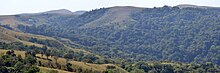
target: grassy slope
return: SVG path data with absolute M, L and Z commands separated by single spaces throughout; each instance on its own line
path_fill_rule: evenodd
M 73 64 L 73 68 L 76 69 L 81 67 L 82 68 L 85 70 L 85 69 L 89 70 L 93 69 L 92 70 L 98 71 L 102 71 L 101 72 L 106 70 L 106 67 L 109 66 L 116 66 L 112 64 L 94 64 L 81 62 L 75 61 L 68 61 L 69 63 Z M 43 63 L 41 64 L 48 64 L 49 61 L 47 60 L 43 60 L 46 59 L 46 58 L 45 54 L 43 57 L 41 57 L 41 54 L 37 54 L 37 56 L 45 59 L 40 59 L 39 58 L 37 59 Z M 63 58 L 58 58 L 57 62 L 62 65 L 65 65 L 67 61 L 67 60 Z M 49 57 L 49 59 L 53 60 L 51 61 L 49 62 L 53 64 L 54 66 L 56 62 L 56 61 L 53 57 Z M 128 71 L 123 70 L 123 69 L 117 66 L 115 67 L 121 72 L 125 73 Z
M 16 20 L 16 16 L 10 15 L 6 15 L 4 16 L 0 16 L 0 23 L 5 24 L 11 24 L 9 25 L 13 28 L 15 28 L 19 25 L 23 25 L 27 26 L 31 25 L 20 21 L 18 21 Z
M 142 10 L 144 8 L 131 7 L 127 6 L 129 7 L 112 7 L 100 18 L 96 20 L 86 24 L 85 25 L 80 27 L 81 28 L 94 28 L 104 26 L 110 26 L 114 25 L 115 26 L 119 26 L 121 28 L 125 28 L 124 26 L 126 25 L 120 25 L 123 24 L 128 24 L 127 22 L 135 21 L 130 17 L 131 12 L 132 13 L 134 13 Z M 118 23 L 116 24 L 111 24 L 113 23 Z
M 51 40 L 60 44 L 64 45 L 65 49 L 71 49 L 76 52 L 83 51 L 85 55 L 86 54 L 93 54 L 85 50 L 81 49 L 72 48 L 55 39 L 54 38 L 40 35 L 36 35 L 27 33 L 20 32 L 6 29 L 7 28 L 0 27 L 0 32 L 1 38 L 0 36 L 0 41 L 5 42 L 9 42 L 7 43 L 14 42 L 22 42 L 24 44 L 29 46 L 34 45 L 40 47 L 44 46 L 43 45 L 43 44 L 34 43 L 27 41 L 31 38 L 35 38 L 45 40 Z M 96 55 L 97 57 L 102 58 L 101 56 Z
M 70 72 L 66 71 L 55 69 L 44 67 L 39 67 L 42 73 L 43 72 L 49 72 L 51 70 L 56 70 L 60 73 L 68 73 Z M 23 59 L 24 57 L 25 59 L 25 51 L 15 51 L 16 56 L 17 55 L 21 55 Z M 10 50 L 6 50 L 0 49 L 0 55 L 2 55 L 6 53 L 6 52 Z
M 105 71 L 107 66 L 116 66 L 112 64 L 93 64 L 81 62 L 75 61 L 67 61 L 72 64 L 73 64 L 73 68 L 76 69 L 80 67 L 85 70 L 85 69 L 89 70 L 93 69 L 91 70 L 96 71 L 102 72 Z M 40 54 L 37 54 L 38 57 L 41 57 L 39 58 L 37 58 L 37 60 L 42 62 L 43 65 L 45 65 L 49 63 L 49 62 L 53 65 L 55 65 L 56 62 L 54 58 L 53 57 L 49 57 L 49 59 L 50 59 L 53 61 L 45 60 L 46 58 L 45 54 L 42 58 Z M 46 72 L 44 71 L 56 70 L 60 73 L 69 73 L 66 71 L 55 69 L 44 67 L 40 67 L 41 71 Z M 57 63 L 62 64 L 60 65 L 65 65 L 67 60 L 63 58 L 58 58 Z M 24 59 L 25 57 L 25 51 L 15 51 L 16 56 L 17 55 L 21 55 Z M 126 71 L 121 68 L 117 66 L 116 67 L 119 71 L 123 73 L 127 73 L 127 71 Z M 3 54 L 4 54 L 9 50 L 4 50 L 0 49 L 0 55 Z
M 21 55 L 23 59 L 24 57 L 25 59 L 25 51 L 15 51 L 16 56 L 17 55 Z M 0 53 L 1 55 L 6 53 L 6 52 L 10 50 L 6 50 L 0 49 Z
M 0 23 L 4 25 L 6 24 L 13 28 L 15 31 L 9 30 L 2 27 L 0 27 L 0 32 L 1 38 L 0 36 L 0 41 L 9 42 L 19 42 L 17 41 L 24 43 L 26 45 L 30 45 L 28 46 L 34 45 L 40 47 L 44 46 L 41 44 L 40 44 L 29 42 L 28 41 L 29 38 L 34 37 L 32 38 L 43 39 L 52 40 L 60 43 L 61 44 L 62 44 L 66 47 L 64 48 L 73 49 L 75 51 L 82 51 L 86 53 L 91 53 L 89 52 L 84 50 L 72 48 L 65 45 L 61 42 L 51 37 L 49 37 L 38 35 L 31 34 L 19 32 L 16 31 L 19 31 L 16 27 L 18 26 L 16 25 L 21 25 L 28 26 L 32 25 L 24 22 L 22 22 L 17 20 L 16 17 L 17 16 L 11 15 L 6 15 L 4 16 L 0 16 Z M 40 17 L 40 23 L 41 22 L 45 22 L 47 21 L 43 21 L 46 19 L 45 17 Z M 25 15 L 23 17 L 31 17 L 27 15 L 25 16 Z M 41 18 L 43 19 L 42 21 Z M 18 38 L 19 36 L 19 40 Z
M 38 67 L 40 68 L 40 72 L 43 73 L 51 72 L 53 70 L 57 71 L 59 73 L 76 73 L 74 72 L 70 72 L 62 70 L 49 68 L 45 67 Z

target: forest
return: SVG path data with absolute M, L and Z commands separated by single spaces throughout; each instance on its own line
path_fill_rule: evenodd
M 17 27 L 24 32 L 43 35 L 54 37 L 68 38 L 73 42 L 78 44 L 78 46 L 72 45 L 70 46 L 74 47 L 81 48 L 88 50 L 97 54 L 103 55 L 106 57 L 115 59 L 118 58 L 125 59 L 128 61 L 165 61 L 163 60 L 189 63 L 193 62 L 200 63 L 211 62 L 220 65 L 220 57 L 219 52 L 220 46 L 219 36 L 220 32 L 220 8 L 180 8 L 176 6 L 173 7 L 165 6 L 164 7 L 144 8 L 139 11 L 130 13 L 127 19 L 126 24 L 124 21 L 105 23 L 107 21 L 100 21 L 96 24 L 104 25 L 102 27 L 94 25 L 91 27 L 86 27 L 87 24 L 93 24 L 94 21 L 98 21 L 100 19 L 106 19 L 101 17 L 105 15 L 114 8 L 103 8 L 90 11 L 85 13 L 81 15 L 75 16 L 70 18 L 61 16 L 54 17 L 52 16 L 48 16 L 48 20 L 55 20 L 56 22 L 47 23 L 43 24 L 39 24 L 32 22 L 33 26 L 25 26 L 21 25 Z M 56 20 L 62 17 L 64 20 Z M 21 20 L 22 16 L 17 19 Z M 118 12 L 121 10 L 117 10 L 114 12 Z M 35 18 L 29 17 L 34 20 Z M 84 21 L 78 21 L 82 19 Z M 110 24 L 105 26 L 104 24 Z

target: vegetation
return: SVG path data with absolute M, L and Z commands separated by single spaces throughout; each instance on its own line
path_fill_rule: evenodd
M 54 47 L 59 49 L 63 49 L 64 47 L 64 45 L 59 43 L 60 42 L 53 41 L 55 40 L 51 40 L 45 39 L 46 40 L 34 38 L 31 38 L 27 41 L 40 44 L 43 44 L 49 47 Z
M 172 62 L 168 62 L 162 61 L 164 62 L 146 62 L 148 63 L 142 62 L 127 64 L 126 65 L 124 69 L 125 69 L 131 73 L 215 73 L 220 72 L 220 67 L 209 62 L 208 62 L 204 64 L 197 64 L 193 63 L 189 64 L 180 63 Z
M 18 39 L 18 42 L 0 42 L 0 48 L 8 50 L 19 50 L 26 51 L 27 56 L 20 61 L 19 57 L 11 51 L 7 52 L 6 55 L 1 55 L 3 62 L 0 62 L 2 72 L 9 72 L 20 71 L 15 68 L 22 67 L 20 72 L 39 72 L 39 66 L 42 70 L 42 67 L 52 68 L 54 70 L 48 70 L 55 73 L 59 70 L 64 70 L 69 72 L 86 73 L 97 73 L 101 72 L 110 73 L 118 73 L 127 71 L 131 73 L 211 73 L 220 72 L 220 50 L 220 8 L 194 8 L 192 7 L 184 8 L 164 6 L 165 7 L 153 8 L 136 8 L 139 10 L 127 12 L 130 7 L 121 7 L 103 8 L 90 11 L 80 15 L 67 16 L 50 14 L 22 15 L 16 15 L 16 20 L 31 25 L 27 26 L 22 24 L 17 25 L 17 29 L 10 26 L 1 24 L 0 26 L 14 31 L 14 29 L 24 32 L 52 37 L 55 37 L 58 41 L 62 38 L 69 39 L 68 43 L 62 44 L 55 40 L 41 39 L 34 37 L 28 37 L 27 42 L 37 43 L 45 46 L 42 47 L 20 43 L 19 41 L 23 38 Z M 70 49 L 66 49 L 66 45 L 87 50 L 95 54 L 86 54 L 83 51 L 77 52 Z M 126 12 L 130 14 L 123 14 L 125 18 L 119 18 L 120 16 L 113 15 L 115 13 L 122 13 Z M 1 31 L 0 34 L 4 32 L 4 36 L 8 37 L 9 36 L 7 32 Z M 97 57 L 96 55 L 106 56 L 103 58 Z M 26 64 L 31 68 L 25 69 Z M 20 37 L 15 35 L 13 36 Z
M 7 51 L 5 55 L 0 55 L 0 61 L 1 59 L 0 66 L 0 73 L 36 73 L 40 71 L 40 70 L 36 65 L 37 62 L 35 57 L 30 54 L 28 54 L 27 53 L 26 58 L 23 59 L 21 56 L 21 55 L 16 56 L 16 53 L 15 55 L 14 50 L 10 50 L 12 51 Z
M 165 6 L 158 8 L 146 8 L 134 13 L 129 14 L 130 19 L 123 19 L 129 21 L 126 23 L 116 22 L 108 23 L 104 23 L 100 21 L 100 24 L 115 24 L 113 25 L 99 27 L 94 25 L 94 26 L 90 28 L 83 28 L 87 24 L 100 18 L 111 10 L 111 8 L 105 8 L 92 11 L 88 12 L 76 17 L 67 19 L 61 23 L 58 21 L 52 25 L 47 24 L 38 26 L 19 26 L 19 28 L 25 32 L 37 34 L 41 34 L 49 36 L 55 36 L 69 39 L 75 43 L 80 44 L 80 47 L 95 53 L 103 55 L 108 58 L 120 58 L 125 59 L 129 61 L 146 61 L 163 60 L 183 62 L 189 63 L 192 62 L 200 63 L 211 62 L 220 65 L 219 48 L 220 43 L 219 38 L 220 31 L 219 22 L 219 14 L 220 8 L 185 8 L 171 7 Z M 120 11 L 119 9 L 114 12 Z M 119 26 L 124 26 L 123 28 Z
M 61 57 L 72 60 L 78 61 L 82 61 L 90 63 L 97 63 L 101 64 L 102 63 L 103 65 L 103 62 L 101 62 L 99 61 L 103 59 L 100 59 L 94 55 L 90 54 L 85 54 L 81 51 L 79 52 L 75 52 L 72 50 L 60 50 L 48 48 L 47 46 L 39 47 L 32 45 L 34 46 L 29 46 L 25 45 L 22 43 L 18 42 L 10 43 L 6 43 L 0 42 L 0 48 L 8 50 L 19 50 L 23 51 L 32 52 L 36 54 L 36 53 L 41 54 L 43 55 L 44 53 L 48 60 L 49 55 L 50 56 Z M 110 61 L 106 61 L 108 62 L 104 62 L 107 63 L 112 62 Z

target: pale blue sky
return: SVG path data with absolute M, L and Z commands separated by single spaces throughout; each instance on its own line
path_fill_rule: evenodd
M 209 6 L 220 7 L 220 0 L 0 0 L 0 15 L 21 14 L 19 13 L 33 13 L 46 11 L 51 10 L 63 9 L 67 9 L 72 11 L 83 10 L 90 10 L 98 8 L 106 7 L 119 6 L 127 6 L 146 7 L 151 7 L 149 8 L 156 7 L 160 7 L 165 5 L 174 6 L 180 4 L 191 4 L 203 6 Z

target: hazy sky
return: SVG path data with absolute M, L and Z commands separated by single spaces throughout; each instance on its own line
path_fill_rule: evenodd
M 205 6 L 209 6 L 220 7 L 220 0 L 0 0 L 0 15 L 18 14 L 21 13 L 33 13 L 46 11 L 51 10 L 63 9 L 67 9 L 72 11 L 83 10 L 90 10 L 98 8 L 106 7 L 119 6 L 128 6 L 147 7 L 160 7 L 165 5 L 174 6 L 180 4 L 191 4 Z

